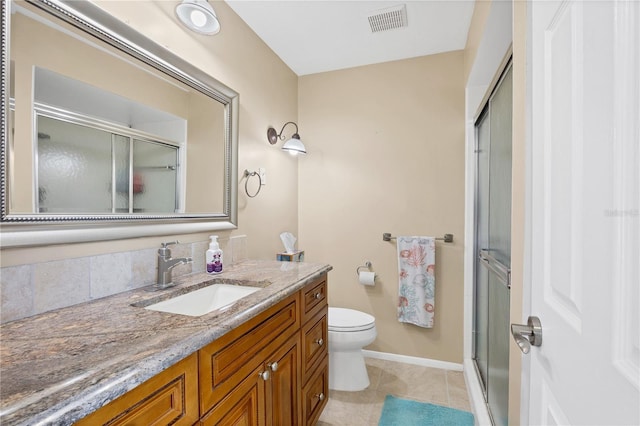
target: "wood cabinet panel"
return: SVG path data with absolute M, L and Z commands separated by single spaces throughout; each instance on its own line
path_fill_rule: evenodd
M 302 323 L 306 322 L 320 310 L 328 304 L 327 293 L 327 283 L 326 276 L 303 288 L 302 303 Z
M 328 357 L 324 357 L 320 366 L 303 389 L 303 400 L 302 404 L 303 414 L 303 421 L 305 425 L 314 425 L 317 421 L 327 403 L 329 393 L 328 384 Z
M 224 398 L 220 403 L 209 412 L 206 416 L 202 418 L 199 424 L 203 426 L 226 425 L 241 426 L 265 426 L 266 415 L 264 403 L 265 399 L 265 382 L 260 375 L 264 367 L 259 366 Z
M 300 323 L 298 311 L 299 295 L 297 294 L 288 298 L 249 321 L 226 334 L 205 347 L 199 351 L 199 365 L 200 413 L 205 413 L 216 404 L 253 370 L 261 364 L 267 355 L 284 342 L 299 329 Z
M 271 376 L 267 383 L 267 424 L 278 426 L 301 425 L 301 415 L 299 407 L 300 395 L 301 395 L 299 338 L 297 334 L 290 338 L 288 342 L 267 358 L 265 368 L 271 370 Z
M 178 425 L 191 425 L 198 420 L 199 416 L 197 399 L 198 393 L 197 355 L 195 353 L 148 380 L 129 392 L 77 422 L 76 425 L 86 426 L 105 425 L 113 426 L 117 425 L 140 426 L 173 424 Z
M 326 304 L 321 311 L 302 326 L 302 372 L 303 382 L 306 382 L 317 367 L 323 358 L 327 356 L 328 352 L 328 325 L 327 321 L 328 309 Z

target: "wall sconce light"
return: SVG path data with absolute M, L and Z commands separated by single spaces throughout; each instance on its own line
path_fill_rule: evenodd
M 198 33 L 206 35 L 216 35 L 220 30 L 220 24 L 214 10 L 207 0 L 182 0 L 182 2 L 176 6 L 175 12 L 181 23 L 191 30 Z
M 293 124 L 296 128 L 295 132 L 290 139 L 286 141 L 282 147 L 283 150 L 287 151 L 293 155 L 302 154 L 306 154 L 306 149 L 304 145 L 301 141 L 298 132 L 298 125 L 294 122 L 286 122 L 283 126 L 280 132 L 278 134 L 273 127 L 269 127 L 267 132 L 267 136 L 270 144 L 275 145 L 279 140 L 283 140 L 286 138 L 282 134 L 285 127 L 289 124 Z

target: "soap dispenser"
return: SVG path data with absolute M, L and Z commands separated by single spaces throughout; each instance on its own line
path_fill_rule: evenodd
M 223 253 L 219 246 L 216 235 L 210 236 L 210 240 L 209 248 L 206 252 L 206 272 L 209 274 L 217 274 L 222 272 L 223 268 Z

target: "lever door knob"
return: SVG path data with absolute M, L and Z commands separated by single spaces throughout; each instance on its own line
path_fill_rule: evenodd
M 541 323 L 538 317 L 530 316 L 528 319 L 527 325 L 517 324 L 511 324 L 511 333 L 521 351 L 525 354 L 529 353 L 531 346 L 541 346 L 542 342 L 542 330 Z

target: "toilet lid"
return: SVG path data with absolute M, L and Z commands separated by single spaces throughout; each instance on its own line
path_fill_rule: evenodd
M 375 326 L 375 319 L 372 315 L 352 309 L 329 307 L 328 318 L 328 329 L 331 331 L 339 331 L 348 332 L 359 331 L 371 329 Z

